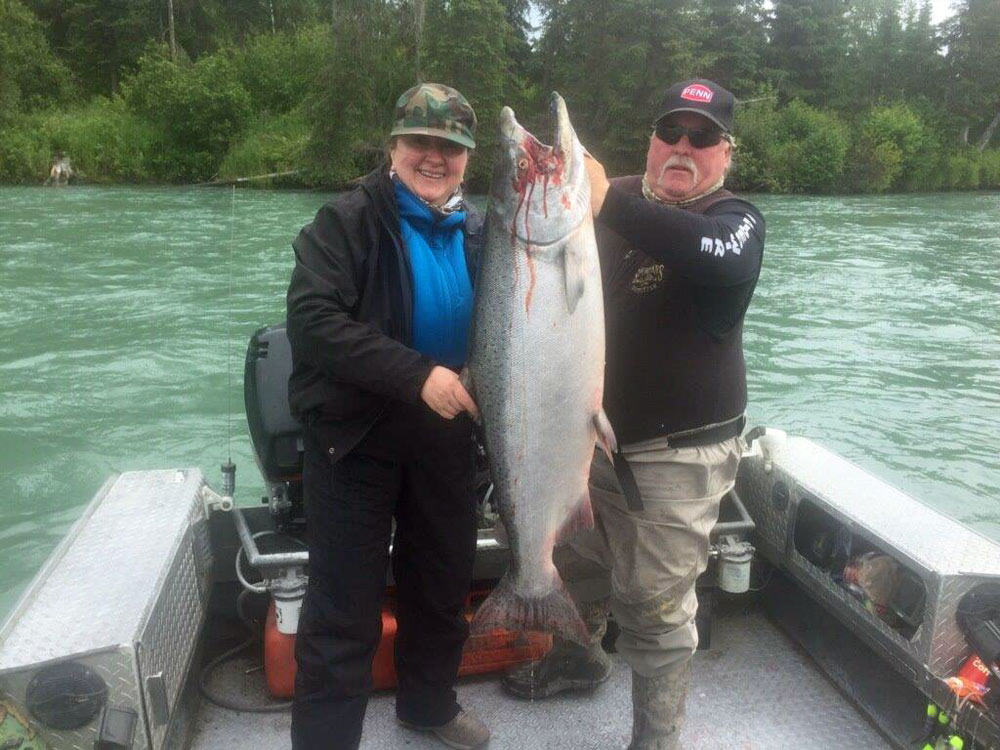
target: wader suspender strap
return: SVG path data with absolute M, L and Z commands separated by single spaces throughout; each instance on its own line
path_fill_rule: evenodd
M 645 509 L 640 492 L 628 461 L 619 448 L 614 454 L 613 467 L 620 486 L 623 492 L 629 511 L 641 511 Z

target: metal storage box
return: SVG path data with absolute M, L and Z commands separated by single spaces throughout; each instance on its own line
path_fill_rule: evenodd
M 104 724 L 105 739 L 116 738 L 117 747 L 160 750 L 169 731 L 204 619 L 210 588 L 211 554 L 208 542 L 201 471 L 190 469 L 125 473 L 109 480 L 90 503 L 83 515 L 39 573 L 0 632 L 0 707 L 5 707 L 8 720 L 25 724 L 49 750 L 92 750 Z
M 934 679 L 952 676 L 970 651 L 954 617 L 960 598 L 975 585 L 1000 578 L 1000 562 L 994 542 L 931 508 L 809 440 L 803 438 L 771 439 L 772 431 L 765 440 L 758 440 L 741 464 L 736 486 L 757 526 L 755 542 L 759 551 L 787 570 L 834 615 L 841 618 L 901 672 L 929 692 L 935 690 Z M 911 583 L 906 597 L 911 605 L 921 595 L 924 606 L 914 609 L 912 628 L 893 627 L 868 610 L 826 571 L 809 559 L 795 533 L 806 517 L 823 520 L 849 534 L 866 548 L 878 550 L 895 559 Z

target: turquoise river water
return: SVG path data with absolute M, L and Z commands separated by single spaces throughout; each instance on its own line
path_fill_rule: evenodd
M 0 620 L 109 474 L 123 470 L 197 466 L 219 487 L 219 466 L 230 453 L 237 464 L 238 501 L 258 502 L 263 486 L 251 456 L 242 400 L 242 372 L 246 341 L 256 328 L 283 319 L 284 295 L 292 263 L 291 240 L 328 194 L 176 188 L 83 187 L 63 190 L 0 187 Z M 876 197 L 756 197 L 769 225 L 764 270 L 745 326 L 752 424 L 767 424 L 815 439 L 938 509 L 1000 541 L 1000 193 Z

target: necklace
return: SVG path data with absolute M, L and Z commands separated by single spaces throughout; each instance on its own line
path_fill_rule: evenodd
M 725 178 L 725 174 L 713 185 L 701 193 L 693 197 L 678 201 L 672 201 L 666 200 L 654 194 L 649 186 L 646 175 L 642 176 L 642 190 L 644 197 L 648 200 L 664 205 L 672 207 L 683 208 L 688 207 L 707 195 L 721 188 Z

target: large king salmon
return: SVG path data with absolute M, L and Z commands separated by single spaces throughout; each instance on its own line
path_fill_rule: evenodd
M 594 526 L 587 475 L 597 441 L 611 454 L 616 440 L 602 408 L 605 348 L 602 289 L 584 156 L 561 96 L 552 94 L 555 135 L 553 147 L 544 145 L 517 123 L 513 111 L 506 106 L 500 114 L 500 145 L 489 200 L 484 248 L 479 270 L 467 376 L 483 419 L 483 434 L 499 508 L 513 554 L 510 569 L 478 611 L 473 622 L 474 633 L 501 629 L 550 631 L 581 641 L 587 631 L 553 563 L 552 550 L 560 536 Z

